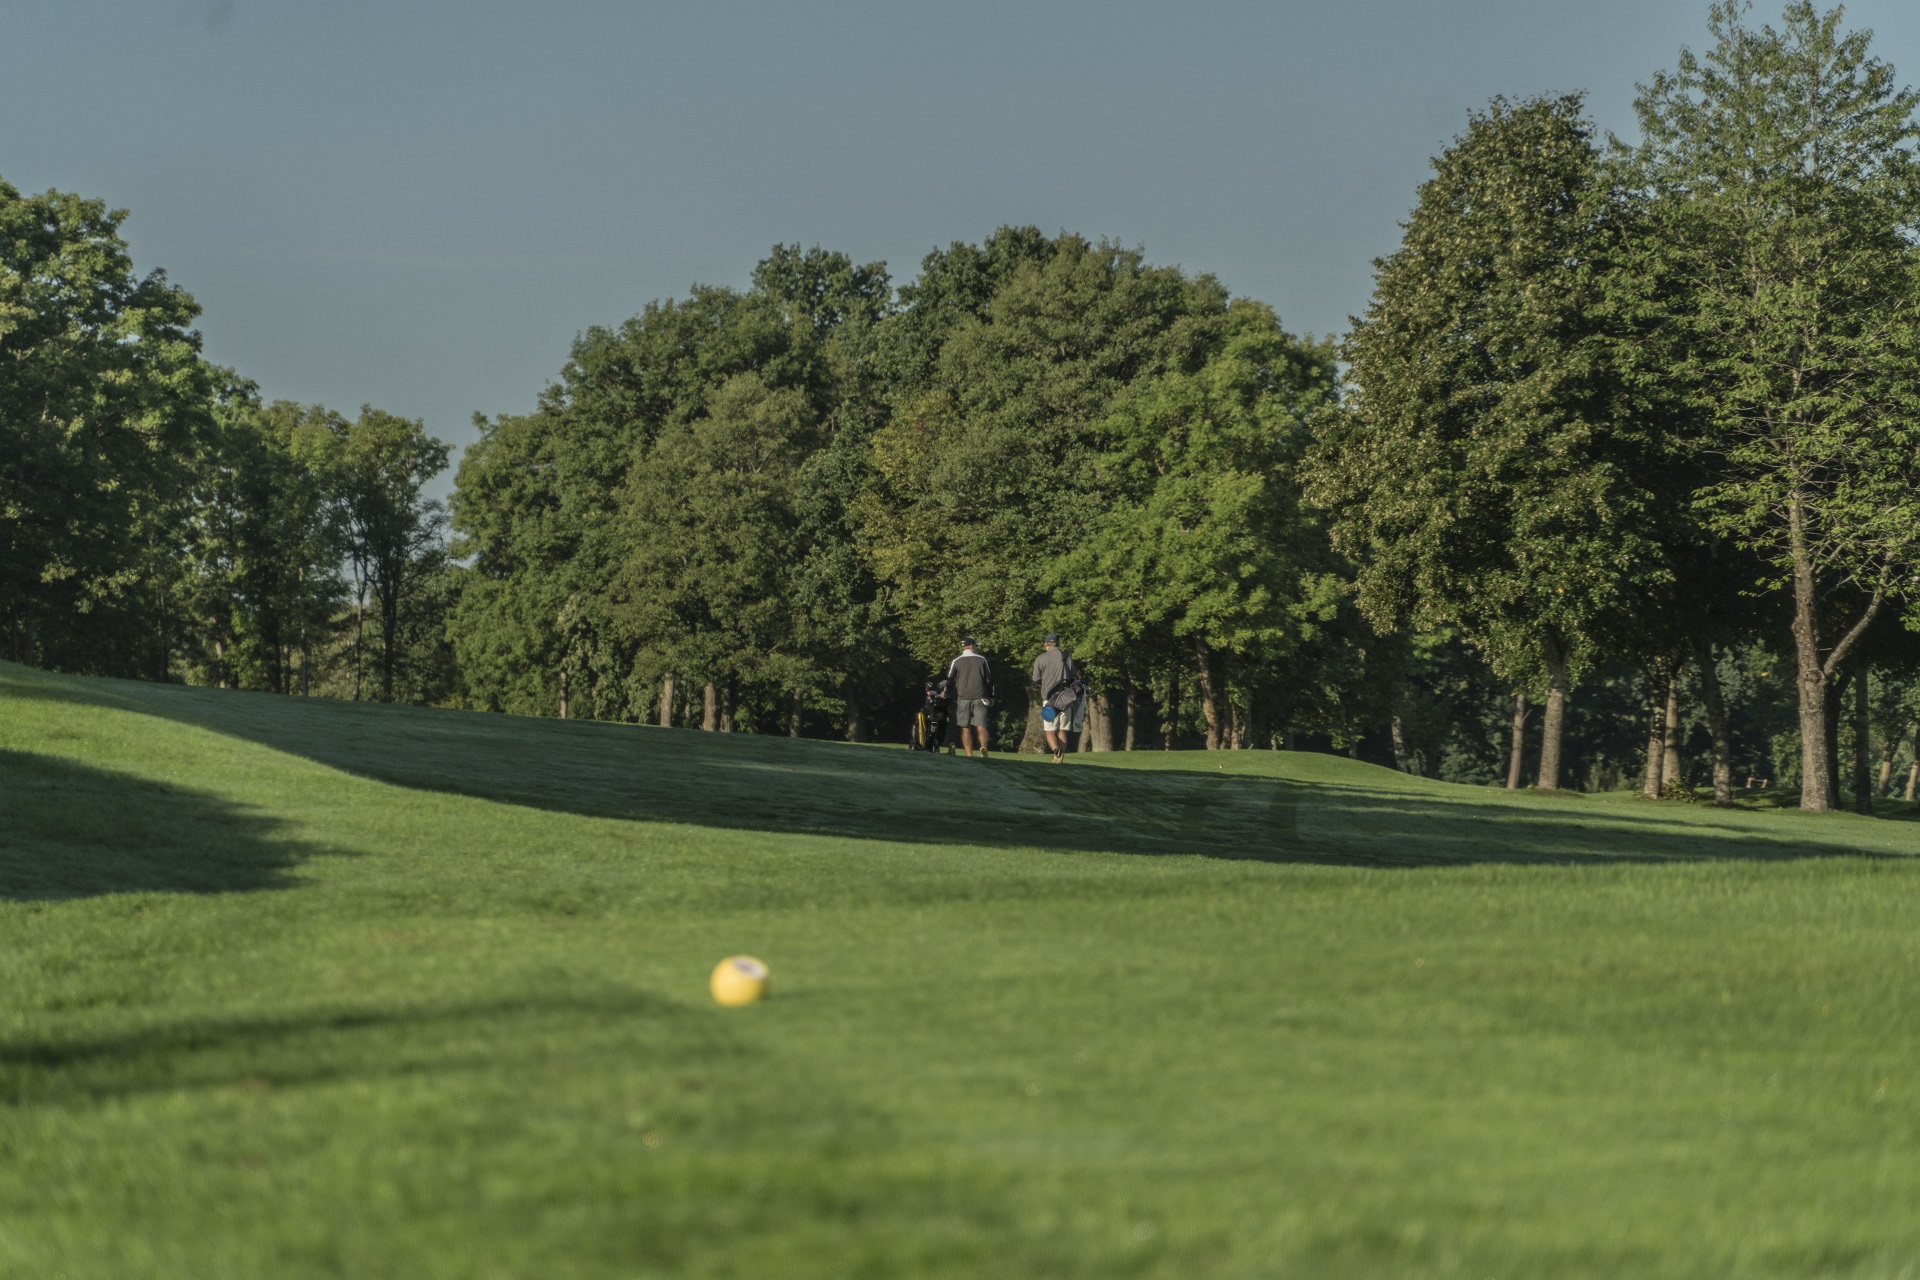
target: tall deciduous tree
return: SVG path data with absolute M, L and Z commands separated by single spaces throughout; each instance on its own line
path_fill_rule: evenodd
M 790 578 L 797 525 L 793 482 L 803 460 L 817 445 L 818 425 L 799 389 L 773 390 L 751 373 L 737 375 L 717 390 L 706 414 L 665 428 L 634 475 L 628 494 L 627 551 L 620 570 L 621 617 L 641 642 L 703 677 L 716 693 L 717 728 L 731 729 L 740 691 L 757 683 L 790 690 L 815 683 L 798 645 Z
M 461 551 L 475 558 L 454 630 L 461 661 L 483 703 L 531 712 L 556 709 L 559 677 L 591 714 L 653 718 L 662 686 L 667 714 L 688 687 L 712 686 L 713 725 L 726 721 L 726 698 L 778 698 L 787 722 L 885 668 L 876 661 L 876 584 L 856 552 L 848 505 L 864 483 L 865 443 L 877 406 L 874 331 L 892 300 L 885 269 L 822 250 L 777 245 L 745 292 L 700 286 L 686 299 L 654 303 L 617 330 L 590 329 L 533 416 L 494 420 L 463 462 L 454 505 Z
M 991 648 L 1037 646 L 1049 593 L 1040 580 L 1051 557 L 1083 540 L 1104 509 L 1093 467 L 1103 426 L 1122 390 L 1166 371 L 1199 369 L 1225 321 L 1227 296 L 1215 280 L 1147 264 L 1141 252 L 1066 234 L 1052 241 L 1030 230 L 1002 230 L 979 249 L 960 244 L 927 259 L 918 283 L 903 292 L 899 365 L 891 421 L 874 438 L 879 481 L 862 514 L 871 553 L 900 610 L 912 649 L 926 662 L 948 654 L 959 634 L 973 630 Z
M 347 535 L 347 551 L 353 575 L 355 698 L 363 694 L 367 610 L 371 605 L 379 647 L 375 662 L 381 700 L 393 701 L 398 663 L 403 652 L 402 623 L 411 596 L 429 585 L 439 566 L 443 520 L 438 503 L 423 498 L 424 484 L 447 467 L 450 447 L 425 433 L 423 423 L 364 406 L 358 418 L 340 429 L 331 446 L 333 479 Z
M 190 327 L 199 307 L 160 272 L 138 275 L 119 231 L 125 211 L 110 211 L 102 202 L 56 191 L 27 197 L 0 180 L 0 617 L 6 654 L 18 660 L 39 661 L 49 627 L 58 627 L 64 665 L 98 667 L 80 621 L 110 607 L 137 584 L 147 544 L 174 541 L 196 435 L 207 426 L 217 375 L 199 356 L 199 336 Z
M 1803 809 L 1833 806 L 1827 726 L 1830 683 L 1886 600 L 1910 579 L 1920 561 L 1920 305 L 1912 233 L 1920 217 L 1920 171 L 1914 160 L 1916 94 L 1895 85 L 1892 68 L 1868 55 L 1869 33 L 1843 33 L 1840 9 L 1821 13 L 1802 0 L 1788 6 L 1780 28 L 1747 26 L 1742 3 L 1718 3 L 1711 10 L 1712 47 L 1700 56 L 1684 50 L 1676 67 L 1645 85 L 1636 103 L 1645 140 L 1633 158 L 1659 227 L 1637 267 L 1670 281 L 1668 317 L 1687 337 L 1687 357 L 1673 372 L 1689 381 L 1716 434 L 1710 448 L 1722 465 L 1702 497 L 1715 526 L 1768 555 L 1794 597 L 1791 637 L 1797 668 Z M 1858 586 L 1865 602 L 1848 617 L 1822 618 L 1822 605 L 1842 583 Z
M 1213 355 L 1196 371 L 1172 370 L 1138 381 L 1118 396 L 1113 412 L 1094 430 L 1090 485 L 1100 497 L 1100 511 L 1078 537 L 1062 541 L 1043 568 L 1039 583 L 1053 601 L 1043 617 L 1078 637 L 1078 655 L 1117 673 L 1132 652 L 1183 653 L 1195 670 L 1209 748 L 1246 740 L 1250 712 L 1244 695 L 1261 669 L 1283 662 L 1316 627 L 1315 612 L 1335 571 L 1321 532 L 1299 509 L 1296 467 L 1305 444 L 1307 417 L 1332 397 L 1335 372 L 1330 348 L 1297 341 L 1265 305 L 1240 299 L 1231 303 Z
M 1578 96 L 1493 103 L 1434 164 L 1397 252 L 1377 263 L 1375 292 L 1346 345 L 1352 395 L 1344 409 L 1325 415 L 1309 469 L 1309 496 L 1333 512 L 1335 543 L 1359 563 L 1358 603 L 1378 627 L 1456 628 L 1517 685 L 1541 681 L 1547 690 L 1538 785 L 1558 787 L 1567 694 L 1611 620 L 1623 617 L 1643 579 L 1664 574 L 1648 484 L 1666 450 L 1657 415 L 1645 414 L 1615 366 L 1616 335 L 1608 322 L 1607 283 L 1614 251 L 1611 208 Z
M 314 651 L 326 651 L 342 590 L 340 567 L 348 547 L 332 458 L 338 439 L 350 429 L 345 420 L 326 408 L 281 401 L 262 407 L 244 385 L 222 402 L 205 451 L 196 461 L 188 584 L 200 635 L 201 675 L 212 683 L 285 693 L 310 691 Z

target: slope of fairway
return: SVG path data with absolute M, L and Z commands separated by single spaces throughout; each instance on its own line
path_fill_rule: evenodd
M 1905 1276 L 1919 1274 L 1919 826 L 1905 806 L 1874 819 L 1466 790 L 1314 754 L 1168 753 L 976 762 L 865 747 L 379 707 L 57 677 L 0 663 L 0 1277 L 1305 1276 Z M 703 984 L 715 960 L 740 950 L 772 962 L 776 997 L 744 1011 L 714 1009 Z

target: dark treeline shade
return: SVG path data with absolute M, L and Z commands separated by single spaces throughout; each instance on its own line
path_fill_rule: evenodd
M 193 300 L 158 274 L 135 274 L 112 211 L 76 196 L 0 194 L 0 614 L 7 657 L 75 670 L 254 689 L 794 736 L 897 738 L 918 685 L 974 633 L 1001 669 L 996 745 L 1036 745 L 1039 716 L 1023 673 L 1044 632 L 1061 631 L 1093 686 L 1082 750 L 1317 748 L 1460 782 L 1676 793 L 1705 784 L 1722 804 L 1748 783 L 1798 789 L 1807 809 L 1915 789 L 1920 482 L 1914 101 L 1833 14 L 1795 3 L 1777 27 L 1750 27 L 1737 7 L 1710 10 L 1711 47 L 1642 87 L 1640 143 L 1601 145 L 1576 96 L 1494 101 L 1441 156 L 1343 344 L 1292 335 L 1269 307 L 1113 243 L 1013 227 L 929 253 L 910 282 L 821 247 L 776 246 L 742 289 L 697 287 L 614 328 L 587 329 L 531 414 L 479 418 L 446 514 L 423 493 L 450 455 L 417 421 L 274 401 L 200 356 Z

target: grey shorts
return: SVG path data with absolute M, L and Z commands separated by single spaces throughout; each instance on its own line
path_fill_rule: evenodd
M 1086 698 L 1082 697 L 1078 699 L 1065 710 L 1056 709 L 1056 715 L 1052 723 L 1045 723 L 1043 718 L 1043 729 L 1061 733 L 1079 732 L 1083 730 L 1086 710 Z
M 975 726 L 984 728 L 988 726 L 988 710 L 985 699 L 956 699 L 953 722 L 956 727 L 970 727 Z

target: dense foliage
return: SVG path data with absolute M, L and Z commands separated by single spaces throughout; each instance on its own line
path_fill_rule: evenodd
M 0 623 L 5 657 L 75 671 L 287 692 L 361 694 L 367 670 L 380 697 L 443 698 L 453 688 L 438 604 L 456 589 L 422 485 L 446 465 L 447 450 L 414 422 L 366 408 L 354 422 L 319 407 L 262 402 L 251 384 L 201 358 L 194 300 L 158 272 L 137 275 L 118 229 L 126 214 L 58 191 L 29 197 L 0 182 Z
M 1000 667 L 996 742 L 1035 741 L 1038 713 L 1022 675 L 1045 632 L 1063 633 L 1093 691 L 1082 749 L 1312 747 L 1463 781 L 1673 791 L 1709 781 L 1723 804 L 1741 782 L 1797 788 L 1809 809 L 1913 784 L 1920 626 L 1920 190 L 1914 96 L 1831 14 L 1795 2 L 1775 29 L 1716 4 L 1709 48 L 1642 87 L 1640 142 L 1602 145 L 1576 96 L 1493 102 L 1440 157 L 1344 344 L 1293 335 L 1269 307 L 1117 244 L 1011 227 L 928 254 L 911 282 L 822 247 L 776 246 L 743 288 L 702 287 L 582 336 L 532 413 L 479 419 L 445 514 L 425 494 L 450 452 L 409 419 L 275 402 L 200 356 L 193 300 L 158 273 L 138 276 L 104 205 L 0 188 L 0 617 L 8 657 L 67 669 L 236 687 L 799 736 L 895 737 L 920 685 L 972 633 Z

